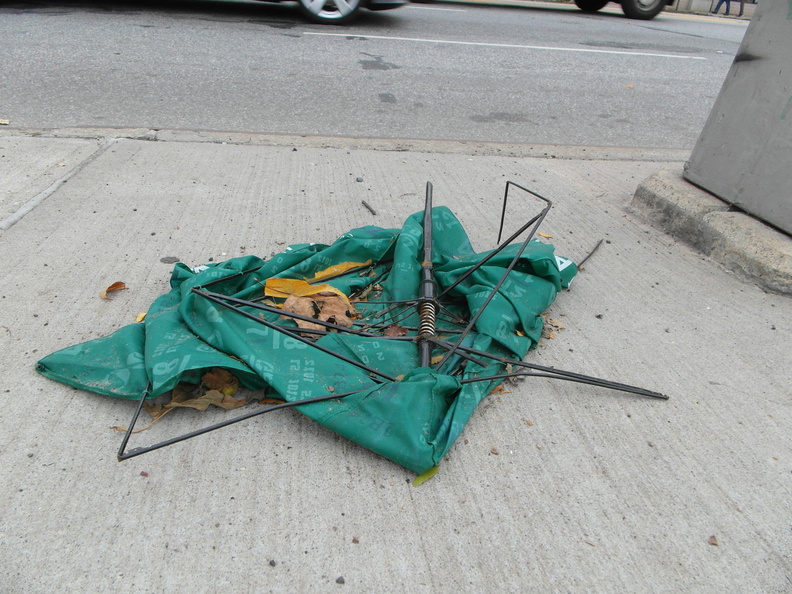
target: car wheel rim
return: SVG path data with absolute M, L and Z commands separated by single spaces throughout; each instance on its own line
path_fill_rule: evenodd
M 337 19 L 344 18 L 356 10 L 360 0 L 303 0 L 303 4 L 308 11 L 318 17 L 325 19 Z
M 659 4 L 661 0 L 638 0 L 638 6 L 643 10 L 648 10 L 653 9 Z

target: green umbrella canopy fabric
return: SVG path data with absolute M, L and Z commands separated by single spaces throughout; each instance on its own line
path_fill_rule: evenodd
M 431 364 L 422 366 L 418 348 L 419 308 L 424 250 L 424 212 L 415 213 L 398 230 L 368 226 L 350 230 L 330 245 L 296 244 L 266 261 L 251 255 L 192 269 L 180 263 L 173 268 L 170 291 L 155 300 L 143 322 L 124 327 L 109 336 L 68 347 L 40 359 L 36 369 L 46 377 L 85 390 L 121 399 L 153 398 L 173 390 L 180 382 L 200 383 L 203 374 L 214 367 L 229 370 L 245 388 L 265 391 L 270 397 L 292 403 L 325 396 L 328 400 L 295 406 L 297 410 L 323 426 L 419 474 L 436 466 L 455 442 L 478 405 L 499 382 L 509 360 L 520 360 L 540 341 L 543 313 L 578 271 L 574 262 L 555 255 L 553 246 L 533 239 L 524 246 L 513 244 L 495 252 L 475 253 L 461 224 L 448 207 L 431 208 L 431 264 L 438 301 L 436 333 L 431 342 Z M 269 278 L 324 283 L 345 296 L 359 296 L 352 302 L 359 315 L 351 329 L 321 330 L 308 340 L 298 320 L 262 303 Z M 340 264 L 342 272 L 331 278 L 321 278 L 322 273 Z M 461 332 L 475 315 L 475 326 L 467 333 Z M 464 273 L 469 275 L 446 292 Z

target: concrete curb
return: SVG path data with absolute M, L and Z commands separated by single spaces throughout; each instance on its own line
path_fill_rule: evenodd
M 651 176 L 638 186 L 629 208 L 678 239 L 695 248 L 727 268 L 751 280 L 767 290 L 792 295 L 792 238 L 780 232 L 745 213 L 732 210 L 729 205 L 683 179 L 681 171 L 665 169 Z
M 280 135 L 259 133 L 165 129 L 76 127 L 51 129 L 17 129 L 11 128 L 0 130 L 0 137 L 20 137 L 86 139 L 96 140 L 113 139 L 127 139 L 166 142 L 227 144 L 231 145 L 334 148 L 350 150 L 368 150 L 398 152 L 417 152 L 441 154 L 458 154 L 470 156 L 495 156 L 579 160 L 675 162 L 684 161 L 690 156 L 689 150 L 656 148 L 581 146 L 554 145 L 469 141 L 423 140 L 391 138 L 359 138 L 326 136 Z

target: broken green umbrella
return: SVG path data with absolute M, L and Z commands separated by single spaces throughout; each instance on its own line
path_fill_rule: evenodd
M 542 314 L 578 271 L 573 261 L 555 255 L 553 246 L 531 238 L 551 206 L 549 201 L 511 182 L 507 183 L 501 226 L 511 185 L 547 202 L 543 210 L 493 251 L 475 253 L 459 220 L 446 207 L 432 207 L 431 184 L 427 185 L 426 209 L 408 218 L 400 230 L 369 226 L 350 230 L 331 245 L 296 244 L 266 261 L 251 255 L 192 269 L 180 263 L 173 268 L 170 291 L 153 302 L 144 321 L 123 327 L 111 335 L 60 350 L 38 361 L 37 370 L 47 377 L 75 387 L 113 397 L 140 401 L 118 456 L 122 460 L 268 411 L 291 406 L 329 429 L 421 475 L 436 466 L 453 445 L 480 402 L 507 376 L 528 375 L 576 381 L 658 398 L 665 396 L 651 391 L 520 361 L 541 339 Z M 246 388 L 263 391 L 283 402 L 146 448 L 124 451 L 144 401 L 172 390 L 180 382 L 200 383 L 201 374 L 214 367 L 228 369 Z M 351 262 L 364 263 L 323 281 L 353 298 L 360 315 L 351 329 L 321 321 L 317 332 L 298 327 L 299 318 L 263 301 L 262 283 L 271 278 L 310 279 L 331 266 Z M 512 241 L 527 232 L 520 244 Z

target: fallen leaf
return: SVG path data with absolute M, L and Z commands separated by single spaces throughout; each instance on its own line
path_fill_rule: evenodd
M 532 426 L 535 424 L 529 419 L 523 419 L 523 422 L 528 426 Z
M 109 300 L 108 293 L 117 291 L 127 289 L 125 283 L 119 281 L 112 284 L 100 292 L 100 296 L 102 299 Z
M 419 486 L 433 477 L 439 470 L 439 466 L 434 466 L 417 477 L 413 482 L 413 486 L 415 487 Z
M 210 390 L 205 393 L 190 399 L 178 402 L 174 400 L 164 406 L 166 409 L 178 407 L 196 409 L 194 410 L 204 411 L 212 405 L 228 410 L 240 407 L 245 405 L 247 401 L 243 399 L 237 399 L 232 396 L 228 396 L 217 390 Z
M 506 394 L 511 393 L 510 391 L 506 390 L 503 384 L 500 384 L 497 386 L 488 394 L 489 396 L 501 394 Z
M 717 540 L 716 536 L 713 535 L 709 537 L 708 542 L 710 545 L 715 546 L 719 546 L 718 540 Z
M 282 311 L 349 328 L 353 325 L 353 319 L 358 317 L 358 313 L 346 297 L 330 291 L 323 291 L 309 296 L 303 296 L 289 295 L 282 307 Z M 306 329 L 323 330 L 324 326 L 305 320 L 295 319 L 298 327 Z
M 566 328 L 565 324 L 561 321 L 547 318 L 547 323 L 554 327 L 554 328 L 559 330 L 564 329 Z
M 492 448 L 490 453 L 494 455 L 499 455 L 499 451 L 495 448 Z
M 138 323 L 142 322 L 145 318 L 147 314 L 147 312 L 140 312 L 136 317 L 136 322 Z
M 635 87 L 635 86 L 631 84 L 627 84 L 626 86 L 625 84 L 626 88 L 630 89 L 634 89 Z
M 306 297 L 300 297 L 293 295 L 289 295 L 285 302 L 281 307 L 282 311 L 298 315 L 309 318 L 315 318 L 318 312 L 318 309 L 313 299 Z M 321 325 L 298 319 L 294 319 L 299 328 L 314 330 L 322 330 L 325 328 Z M 288 318 L 291 316 L 282 316 Z
M 407 329 L 397 324 L 392 324 L 386 328 L 383 334 L 386 336 L 395 337 L 399 337 L 404 336 L 408 333 Z
M 202 376 L 202 383 L 210 390 L 217 390 L 227 396 L 232 396 L 238 390 L 239 382 L 237 378 L 226 369 L 215 367 Z
M 340 295 L 330 292 L 322 292 L 312 297 L 319 308 L 320 313 L 317 319 L 345 327 L 351 327 L 353 323 L 353 319 L 357 316 L 357 312 L 354 307 L 349 302 L 345 295 Z
M 554 238 L 552 237 L 554 236 L 539 232 L 536 234 L 544 238 L 550 239 Z
M 315 273 L 313 277 L 304 279 L 309 283 L 314 283 L 323 279 L 340 275 L 352 269 L 361 268 L 371 264 L 371 260 L 367 260 L 366 262 L 347 262 L 334 265 L 327 268 L 319 272 Z
M 155 421 L 171 410 L 172 409 L 166 409 L 162 404 L 158 403 L 144 403 L 144 407 L 146 411 L 152 418 Z
M 542 338 L 551 339 L 555 339 L 555 331 L 564 330 L 566 327 L 564 323 L 558 320 L 548 318 L 546 314 L 542 314 L 543 320 Z
M 265 297 L 272 297 L 287 298 L 291 295 L 302 297 L 312 296 L 324 292 L 330 292 L 336 294 L 349 304 L 347 296 L 341 291 L 328 284 L 314 285 L 310 284 L 303 280 L 297 279 L 273 278 L 268 278 L 265 284 Z
M 244 399 L 238 399 L 229 394 L 225 394 L 219 390 L 206 390 L 206 384 L 198 386 L 186 383 L 178 383 L 171 392 L 171 400 L 165 404 L 153 402 L 144 402 L 144 407 L 148 414 L 152 417 L 152 421 L 146 426 L 132 432 L 139 433 L 148 429 L 170 412 L 178 408 L 191 408 L 202 411 L 213 405 L 228 410 L 234 409 L 245 405 L 249 402 Z M 211 384 L 219 378 L 227 383 L 222 385 L 226 390 L 238 380 L 231 374 L 222 368 L 213 368 L 211 372 L 205 373 L 204 378 L 208 375 Z M 114 426 L 110 429 L 126 433 L 127 428 L 120 426 Z M 274 403 L 282 403 L 282 400 L 275 400 Z M 224 374 L 228 374 L 232 380 L 228 379 Z

